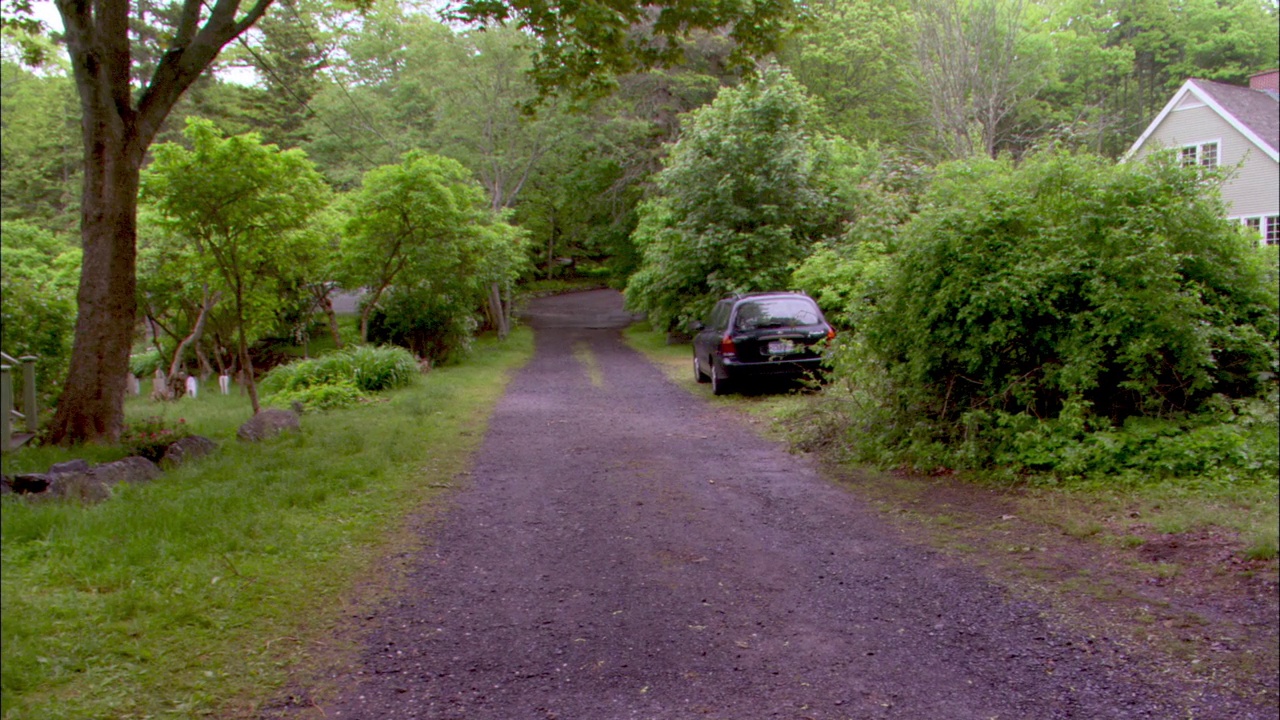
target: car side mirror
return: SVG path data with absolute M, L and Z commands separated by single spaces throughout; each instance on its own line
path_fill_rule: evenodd
M 706 326 L 700 321 L 693 321 L 690 325 L 691 329 L 695 332 L 700 332 L 706 329 Z

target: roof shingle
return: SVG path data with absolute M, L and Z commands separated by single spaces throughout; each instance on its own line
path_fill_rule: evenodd
M 1273 153 L 1280 149 L 1280 103 L 1275 95 L 1238 86 L 1200 79 L 1191 79 L 1193 83 L 1268 145 Z

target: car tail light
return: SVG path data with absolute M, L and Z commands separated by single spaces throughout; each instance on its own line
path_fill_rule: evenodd
M 726 334 L 721 340 L 719 348 L 722 356 L 732 356 L 736 355 L 736 347 L 730 335 Z
M 828 341 L 834 340 L 836 336 L 836 332 L 834 328 L 829 328 L 826 337 Z

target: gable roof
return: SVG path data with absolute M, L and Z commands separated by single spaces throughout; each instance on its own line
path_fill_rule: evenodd
M 1193 78 L 1187 80 L 1127 152 L 1125 158 L 1130 157 L 1139 149 L 1173 109 L 1178 107 L 1189 94 L 1211 108 L 1227 122 L 1272 159 L 1280 162 L 1280 102 L 1274 94 L 1207 80 Z

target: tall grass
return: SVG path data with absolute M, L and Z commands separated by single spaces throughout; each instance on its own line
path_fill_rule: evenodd
M 515 332 L 505 343 L 481 342 L 469 362 L 416 378 L 410 387 L 388 393 L 386 402 L 304 418 L 302 432 L 249 446 L 233 440 L 236 427 L 249 416 L 247 398 L 212 394 L 161 405 L 134 399 L 127 408 L 129 415 L 179 418 L 222 444 L 216 455 L 177 469 L 148 485 L 121 488 L 109 502 L 90 506 L 5 497 L 0 523 L 2 561 L 0 712 L 4 720 L 244 716 L 279 689 L 290 671 L 329 643 L 344 602 L 360 601 L 351 584 L 379 567 L 392 543 L 405 542 L 404 520 L 465 468 L 509 373 L 532 354 L 528 330 Z M 6 472 L 65 458 L 67 451 L 36 448 L 6 457 Z M 109 458 L 110 452 L 95 449 L 94 462 Z

